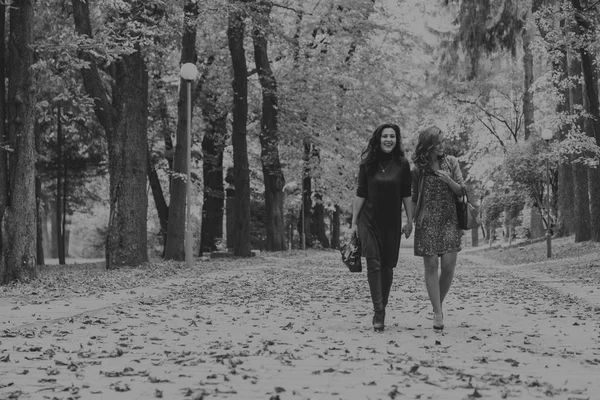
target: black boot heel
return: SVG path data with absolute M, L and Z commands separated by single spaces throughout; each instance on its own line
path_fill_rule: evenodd
M 375 314 L 373 318 L 373 327 L 375 332 L 380 332 L 384 330 L 384 325 L 385 313 L 386 312 L 383 311 L 379 312 L 375 312 Z

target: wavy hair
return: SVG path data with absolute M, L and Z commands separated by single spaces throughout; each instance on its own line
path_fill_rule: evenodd
M 362 162 L 367 166 L 367 171 L 370 176 L 374 173 L 377 166 L 378 159 L 378 155 L 380 151 L 382 133 L 385 129 L 390 128 L 394 130 L 396 134 L 396 144 L 392 151 L 392 155 L 396 157 L 399 161 L 405 154 L 401 144 L 401 131 L 398 125 L 389 123 L 385 123 L 377 127 L 374 131 L 364 151 L 362 152 L 361 157 Z
M 435 126 L 431 126 L 419 132 L 418 138 L 418 142 L 414 153 L 411 159 L 418 168 L 425 168 L 429 165 L 430 161 L 430 155 L 433 149 L 436 145 L 439 139 L 440 134 L 442 134 L 442 130 Z

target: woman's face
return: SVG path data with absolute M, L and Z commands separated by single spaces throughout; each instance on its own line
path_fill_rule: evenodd
M 394 129 L 390 128 L 385 128 L 381 134 L 381 140 L 380 145 L 381 149 L 384 153 L 388 153 L 392 152 L 397 142 L 396 133 Z
M 431 151 L 431 155 L 432 157 L 436 157 L 443 156 L 444 152 L 444 148 L 445 140 L 444 134 L 440 132 L 436 141 Z

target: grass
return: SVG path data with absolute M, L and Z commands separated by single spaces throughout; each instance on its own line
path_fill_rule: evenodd
M 552 256 L 550 260 L 564 260 L 564 262 L 557 262 L 547 263 L 547 245 L 545 241 L 508 248 L 496 248 L 477 250 L 471 253 L 494 260 L 503 265 L 521 265 L 525 268 L 546 274 L 552 278 L 579 282 L 584 286 L 600 287 L 600 243 L 590 241 L 577 243 L 574 242 L 574 236 L 552 239 Z M 581 256 L 590 256 L 584 258 Z
M 474 251 L 473 254 L 490 258 L 504 265 L 515 265 L 542 262 L 547 260 L 547 246 L 546 241 L 539 242 L 510 248 L 504 248 L 492 247 Z M 588 254 L 598 254 L 600 259 L 600 243 L 588 241 L 586 242 L 574 243 L 574 236 L 552 239 L 552 259 L 563 259 L 577 257 Z

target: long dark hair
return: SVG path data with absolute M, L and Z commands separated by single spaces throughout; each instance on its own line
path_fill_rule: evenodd
M 381 138 L 383 130 L 390 128 L 394 130 L 396 134 L 396 144 L 392 151 L 392 157 L 393 157 L 399 160 L 405 155 L 401 144 L 401 131 L 398 125 L 389 123 L 385 123 L 377 127 L 374 131 L 365 149 L 361 155 L 362 162 L 367 166 L 367 171 L 369 175 L 373 174 L 377 166 L 378 159 L 378 155 L 381 151 Z
M 414 153 L 412 159 L 415 165 L 419 168 L 424 168 L 428 167 L 430 160 L 430 155 L 433 149 L 436 145 L 439 139 L 439 137 L 442 133 L 441 129 L 435 126 L 431 126 L 419 132 L 418 138 L 418 142 Z

